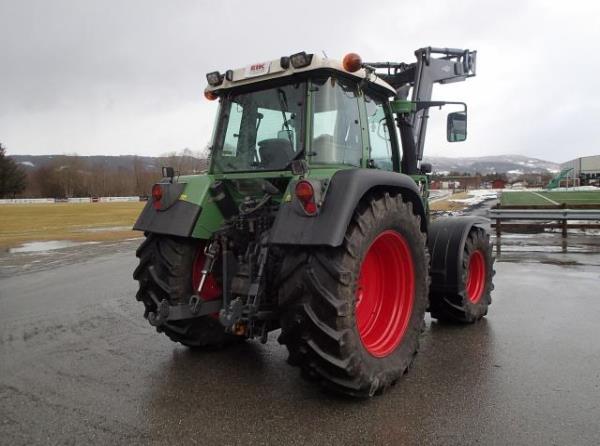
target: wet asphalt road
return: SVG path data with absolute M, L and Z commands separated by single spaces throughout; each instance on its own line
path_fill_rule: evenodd
M 300 379 L 298 371 L 285 363 L 286 353 L 272 335 L 267 346 L 252 341 L 223 352 L 193 352 L 156 333 L 143 319 L 141 305 L 133 299 L 136 287 L 130 276 L 136 262 L 132 251 L 116 253 L 0 280 L 0 444 L 395 444 L 540 444 L 591 445 L 600 443 L 600 254 L 572 254 L 568 265 L 537 263 L 533 253 L 527 262 L 498 262 L 493 304 L 488 319 L 467 327 L 442 326 L 428 319 L 421 350 L 412 370 L 390 392 L 368 401 L 347 400 L 325 394 Z

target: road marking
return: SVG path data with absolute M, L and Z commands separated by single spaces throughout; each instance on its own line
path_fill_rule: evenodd
M 548 201 L 555 205 L 559 205 L 561 204 L 544 196 L 536 192 L 531 192 L 531 193 Z

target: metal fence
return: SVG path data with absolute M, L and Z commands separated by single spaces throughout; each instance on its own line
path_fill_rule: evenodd
M 36 198 L 14 199 L 0 199 L 0 205 L 5 204 L 36 204 L 59 203 L 87 203 L 94 202 L 92 203 L 101 202 L 133 202 L 144 201 L 148 197 L 132 196 L 128 196 L 124 197 L 92 197 L 70 198 Z
M 492 225 L 495 229 L 496 237 L 496 248 L 497 254 L 501 254 L 502 234 L 502 230 L 514 232 L 528 232 L 534 229 L 561 229 L 563 251 L 566 251 L 567 245 L 568 229 L 600 229 L 600 209 L 570 209 L 562 207 L 560 208 L 547 208 L 525 209 L 496 208 L 488 210 L 488 216 L 493 221 Z M 523 223 L 523 221 L 528 221 L 528 223 Z

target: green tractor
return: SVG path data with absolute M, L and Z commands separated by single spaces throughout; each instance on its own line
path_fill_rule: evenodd
M 428 175 L 432 166 L 421 163 L 429 108 L 455 103 L 463 108 L 447 116 L 447 141 L 466 140 L 467 109 L 465 103 L 431 101 L 432 85 L 459 81 L 475 75 L 476 51 L 429 47 L 415 51 L 416 63 L 364 63 L 356 53 L 346 55 L 342 62 L 303 52 L 242 68 L 207 74 L 206 99 L 219 101 L 218 115 L 211 142 L 208 172 L 182 177 L 170 167 L 163 168 L 163 179 L 152 187 L 151 198 L 134 226 L 147 237 L 136 252 L 140 262 L 133 276 L 140 283 L 136 298 L 144 304 L 147 321 L 171 339 L 189 347 L 217 348 L 250 338 L 267 342 L 269 332 L 280 329 L 279 341 L 289 350 L 289 363 L 300 368 L 304 377 L 338 393 L 360 397 L 376 395 L 394 383 L 408 370 L 416 354 L 426 311 L 442 322 L 472 323 L 486 315 L 491 301 L 493 266 L 488 220 L 476 217 L 428 218 Z

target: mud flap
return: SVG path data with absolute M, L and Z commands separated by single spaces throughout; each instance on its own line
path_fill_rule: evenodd
M 201 211 L 201 207 L 195 204 L 180 200 L 165 210 L 156 210 L 153 206 L 151 201 L 148 202 L 137 220 L 133 228 L 135 230 L 153 233 L 178 236 L 183 237 L 190 237 L 194 229 L 197 220 Z

